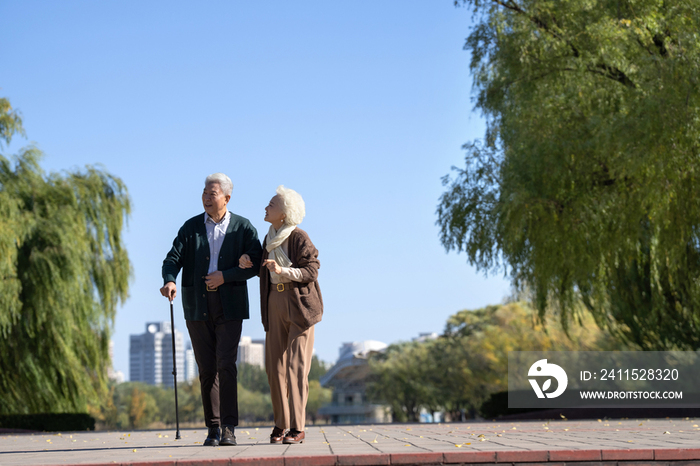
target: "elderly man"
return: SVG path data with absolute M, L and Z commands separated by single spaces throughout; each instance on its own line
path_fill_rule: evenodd
M 226 210 L 233 187 L 229 177 L 220 172 L 206 177 L 202 199 L 205 212 L 186 221 L 180 229 L 161 267 L 164 285 L 160 290 L 162 295 L 172 300 L 177 294 L 175 279 L 182 268 L 182 298 L 185 317 L 200 376 L 201 392 L 206 425 L 209 430 L 204 446 L 237 445 L 233 429 L 238 423 L 237 380 L 236 360 L 243 319 L 250 318 L 246 280 L 252 277 L 259 266 L 262 252 L 256 229 L 245 219 Z M 238 266 L 238 258 L 246 253 L 257 266 L 244 270 Z

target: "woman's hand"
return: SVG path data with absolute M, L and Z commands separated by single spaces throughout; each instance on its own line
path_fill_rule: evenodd
M 239 259 L 239 267 L 243 269 L 251 268 L 253 265 L 252 261 L 250 259 L 249 255 L 245 254 L 243 254 Z
M 263 262 L 264 266 L 268 268 L 268 270 L 277 274 L 281 274 L 282 270 L 280 266 L 273 260 L 268 259 Z

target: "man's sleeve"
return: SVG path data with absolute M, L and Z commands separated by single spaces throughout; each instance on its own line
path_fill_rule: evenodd
M 250 223 L 245 229 L 243 234 L 244 250 L 243 254 L 247 254 L 250 258 L 253 264 L 252 268 L 243 269 L 238 266 L 222 271 L 225 282 L 236 281 L 244 281 L 258 275 L 262 254 L 262 249 L 258 238 L 256 230 Z
M 165 285 L 169 282 L 176 282 L 176 278 L 182 267 L 182 260 L 184 245 L 185 244 L 183 226 L 179 231 L 174 241 L 171 249 L 166 256 L 163 262 L 162 269 L 162 275 Z

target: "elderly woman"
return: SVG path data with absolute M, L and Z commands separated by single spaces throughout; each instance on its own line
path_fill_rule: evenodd
M 298 444 L 304 442 L 305 412 L 308 395 L 308 377 L 312 358 L 314 338 L 314 325 L 321 320 L 323 309 L 322 297 L 317 280 L 319 266 L 318 252 L 306 232 L 297 227 L 305 215 L 305 205 L 301 195 L 280 185 L 265 210 L 265 219 L 271 226 L 263 243 L 263 255 L 260 273 L 261 309 L 262 321 L 266 334 L 266 367 L 271 393 L 275 425 L 270 436 L 270 443 Z M 252 267 L 251 260 L 245 255 L 240 258 L 240 267 L 245 268 Z

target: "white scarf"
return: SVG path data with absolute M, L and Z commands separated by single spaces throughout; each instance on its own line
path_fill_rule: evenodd
M 277 232 L 271 225 L 266 237 L 266 248 L 269 254 L 269 259 L 273 260 L 281 267 L 289 267 L 293 264 L 291 261 L 282 249 L 281 245 L 290 235 L 296 227 L 296 225 L 290 225 L 284 224 Z

